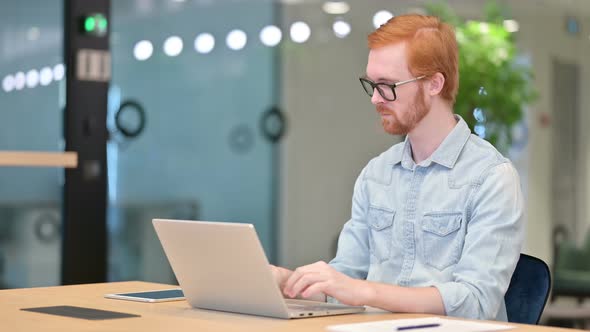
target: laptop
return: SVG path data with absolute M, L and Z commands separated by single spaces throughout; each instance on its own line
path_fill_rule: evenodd
M 282 293 L 275 281 L 253 224 L 160 219 L 153 219 L 153 224 L 164 251 L 187 300 L 192 307 L 197 308 L 289 319 L 355 313 L 365 311 L 364 307 L 283 298 Z

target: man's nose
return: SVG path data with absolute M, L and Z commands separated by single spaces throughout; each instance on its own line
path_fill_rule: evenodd
M 371 103 L 375 105 L 379 104 L 380 103 L 384 103 L 385 101 L 379 92 L 377 88 L 374 88 L 373 90 L 373 94 L 371 98 Z

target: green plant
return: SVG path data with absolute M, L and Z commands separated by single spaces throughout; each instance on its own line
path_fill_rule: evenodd
M 455 106 L 455 112 L 464 118 L 473 132 L 483 137 L 495 146 L 501 151 L 506 152 L 512 143 L 512 127 L 523 119 L 523 108 L 535 100 L 538 95 L 531 84 L 532 73 L 526 65 L 518 64 L 516 60 L 517 52 L 513 35 L 504 26 L 504 19 L 498 6 L 492 2 L 486 5 L 486 19 L 482 22 L 478 21 L 462 20 L 445 4 L 429 4 L 426 9 L 429 14 L 435 15 L 454 26 L 459 47 L 459 70 L 460 76 L 459 91 Z

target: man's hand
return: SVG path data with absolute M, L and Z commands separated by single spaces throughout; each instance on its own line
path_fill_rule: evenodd
M 373 295 L 373 291 L 368 282 L 361 280 L 351 278 L 346 275 L 339 272 L 325 262 L 321 261 L 312 264 L 297 268 L 290 276 L 286 282 L 283 289 L 284 294 L 292 298 L 296 297 L 300 295 L 304 298 L 316 298 L 320 295 L 327 295 L 333 297 L 344 304 L 353 305 L 365 305 Z
M 428 313 L 439 315 L 446 315 L 442 297 L 438 289 L 432 286 L 412 288 L 351 278 L 339 272 L 323 261 L 298 268 L 294 271 L 270 265 L 276 280 L 285 295 L 292 298 L 298 297 L 318 301 L 324 301 L 327 294 L 344 304 L 353 305 L 365 305 L 395 312 Z
M 282 290 L 286 282 L 293 272 L 293 271 L 280 267 L 269 264 L 272 273 L 276 283 L 279 287 Z

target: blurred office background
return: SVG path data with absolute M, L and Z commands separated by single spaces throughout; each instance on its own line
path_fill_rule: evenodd
M 270 261 L 290 268 L 332 258 L 338 232 L 349 216 L 353 184 L 364 164 L 402 138 L 385 135 L 374 110 L 357 79 L 366 71 L 366 35 L 393 15 L 426 11 L 427 1 L 355 0 L 344 1 L 290 0 L 112 0 L 109 24 L 113 71 L 108 93 L 108 205 L 107 209 L 108 251 L 107 281 L 138 280 L 173 283 L 175 279 L 152 228 L 152 217 L 247 222 L 254 223 Z M 590 195 L 590 148 L 587 126 L 590 120 L 590 3 L 586 0 L 495 1 L 505 15 L 504 25 L 516 43 L 518 63 L 527 65 L 534 74 L 530 82 L 539 95 L 524 111 L 522 119 L 513 127 L 513 140 L 507 154 L 519 170 L 527 204 L 525 252 L 542 258 L 555 269 L 562 265 L 575 285 L 563 292 L 584 306 L 584 295 L 590 295 Z M 63 4 L 62 0 L 3 1 L 0 5 L 0 150 L 64 151 L 65 69 L 63 55 Z M 0 168 L 0 288 L 59 285 L 61 281 L 61 236 L 64 169 L 4 167 Z M 462 19 L 484 22 L 487 0 L 453 0 L 444 2 Z M 485 120 L 478 133 L 485 137 Z

